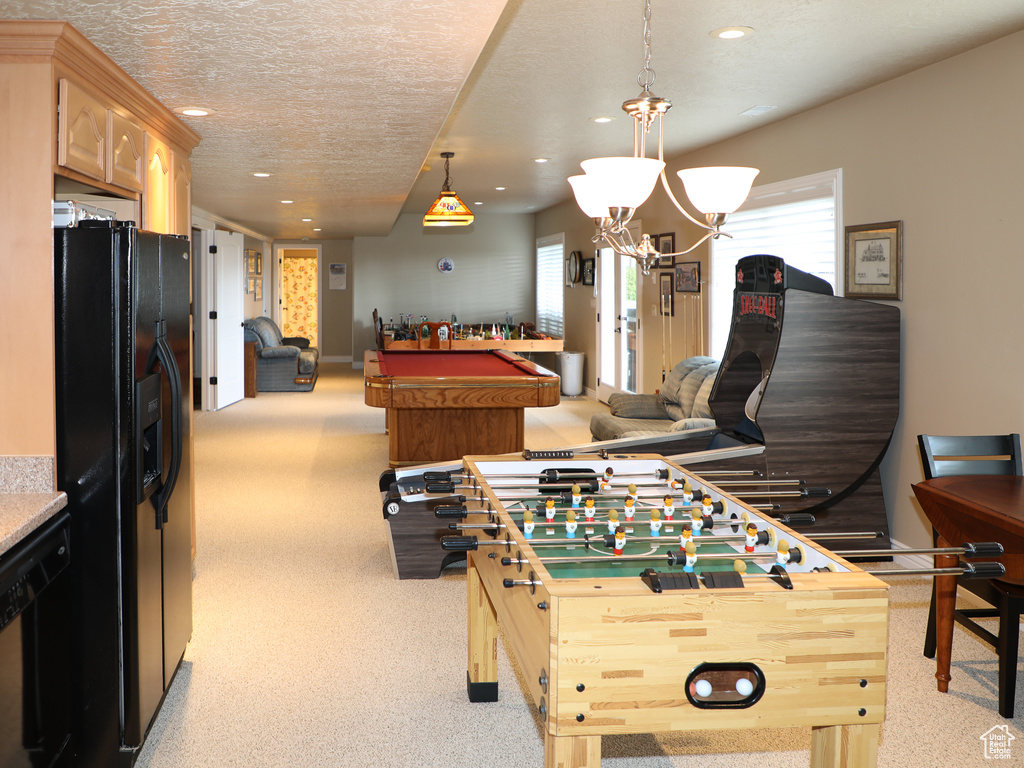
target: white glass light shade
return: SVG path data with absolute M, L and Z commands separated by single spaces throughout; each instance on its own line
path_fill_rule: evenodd
M 661 161 L 650 158 L 620 157 L 591 158 L 580 163 L 590 182 L 594 197 L 601 209 L 614 208 L 637 208 L 645 202 L 650 195 L 665 164 Z
M 749 193 L 753 180 L 759 174 L 759 169 L 744 167 L 703 167 L 682 170 L 677 172 L 684 185 L 688 197 L 696 209 L 705 214 L 712 213 L 728 214 L 734 212 L 742 205 Z
M 601 202 L 597 198 L 597 192 L 593 177 L 583 174 L 567 178 L 573 189 L 576 200 L 579 206 L 588 217 L 595 218 L 609 218 L 609 211 L 607 206 L 602 207 Z

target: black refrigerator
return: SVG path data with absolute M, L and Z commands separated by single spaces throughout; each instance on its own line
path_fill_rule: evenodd
M 191 496 L 191 395 L 190 250 L 188 238 L 140 231 L 131 222 L 82 221 L 77 227 L 54 229 L 55 280 L 56 454 L 58 489 L 67 493 L 74 553 L 69 566 L 72 633 L 72 743 L 76 767 L 132 766 L 181 660 L 192 631 Z

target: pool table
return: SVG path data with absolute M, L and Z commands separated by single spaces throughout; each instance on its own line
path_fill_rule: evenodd
M 560 379 L 556 374 L 515 354 L 499 350 L 368 350 L 364 357 L 365 404 L 385 409 L 389 442 L 389 463 L 393 466 L 456 460 L 470 454 L 489 455 L 523 451 L 525 407 L 549 407 L 560 403 Z

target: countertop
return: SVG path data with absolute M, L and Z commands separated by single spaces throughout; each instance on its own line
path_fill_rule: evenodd
M 39 493 L 0 493 L 0 557 L 2 555 L 65 507 L 67 503 L 66 493 L 61 492 Z
M 52 490 L 54 485 L 54 461 L 52 457 L 27 457 L 5 456 L 0 458 L 0 555 L 2 555 L 52 517 L 67 505 L 66 493 Z

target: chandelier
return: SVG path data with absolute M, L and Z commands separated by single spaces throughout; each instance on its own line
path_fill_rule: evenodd
M 423 218 L 423 226 L 466 226 L 474 222 L 474 215 L 468 207 L 450 187 L 449 168 L 449 160 L 454 156 L 454 152 L 442 152 L 441 155 L 444 159 L 445 179 L 442 189 L 438 197 Z
M 703 223 L 686 211 L 672 192 L 665 173 L 663 116 L 671 106 L 671 102 L 650 93 L 656 76 L 651 66 L 651 0 L 645 0 L 643 37 L 644 63 L 637 79 L 642 90 L 639 96 L 623 103 L 622 109 L 634 119 L 634 149 L 632 157 L 608 157 L 585 160 L 580 164 L 585 174 L 569 177 L 578 206 L 594 220 L 599 232 L 592 237 L 595 244 L 603 242 L 619 254 L 637 260 L 645 276 L 661 257 L 686 255 L 710 238 L 732 237 L 721 229 L 728 215 L 740 207 L 748 195 L 758 169 L 741 167 L 710 167 L 686 169 L 678 172 L 690 202 L 704 217 Z M 628 230 L 628 225 L 636 210 L 651 194 L 659 178 L 670 200 L 687 219 L 707 232 L 688 249 L 669 254 L 659 253 L 646 233 L 636 242 Z M 646 157 L 647 138 L 656 121 L 659 153 L 657 159 Z

